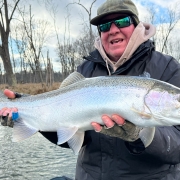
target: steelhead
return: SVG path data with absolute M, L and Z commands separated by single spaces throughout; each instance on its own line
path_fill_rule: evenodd
M 92 130 L 91 122 L 94 121 L 103 124 L 101 116 L 105 114 L 110 116 L 113 114 L 118 114 L 138 126 L 145 127 L 165 126 L 180 125 L 180 88 L 174 86 L 165 82 L 145 77 L 127 76 L 105 76 L 90 78 L 86 78 L 77 72 L 74 72 L 67 77 L 62 83 L 60 89 L 37 95 L 30 96 L 12 100 L 6 98 L 1 91 L 0 102 L 0 108 L 7 107 L 17 107 L 20 118 L 14 122 L 13 133 L 13 141 L 17 142 L 25 139 L 40 131 L 57 132 L 58 138 L 57 145 L 67 142 L 76 154 L 78 153 L 82 145 L 84 137 L 84 131 Z

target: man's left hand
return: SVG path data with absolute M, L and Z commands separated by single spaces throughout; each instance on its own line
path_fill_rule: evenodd
M 92 122 L 91 124 L 96 132 L 100 132 L 100 133 L 114 137 L 117 137 L 122 139 L 125 141 L 133 142 L 139 138 L 139 134 L 142 129 L 143 128 L 139 127 L 128 121 L 126 121 L 120 116 L 116 114 L 115 114 L 111 116 L 113 117 L 106 116 L 108 115 L 103 115 L 102 118 L 103 123 L 104 121 L 105 126 L 101 126 L 101 125 L 95 122 Z

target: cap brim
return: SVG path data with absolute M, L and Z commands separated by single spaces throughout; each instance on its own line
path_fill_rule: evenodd
M 98 26 L 99 25 L 101 20 L 106 16 L 112 14 L 127 14 L 128 16 L 128 14 L 132 15 L 132 13 L 126 10 L 125 11 L 121 10 L 122 11 L 113 11 L 109 12 L 99 15 L 92 19 L 91 19 L 90 23 L 93 25 Z

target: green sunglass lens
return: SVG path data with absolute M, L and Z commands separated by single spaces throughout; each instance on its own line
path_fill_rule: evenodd
M 105 32 L 109 30 L 111 25 L 111 22 L 110 22 L 103 24 L 99 25 L 99 28 L 101 32 Z
M 131 23 L 131 21 L 129 17 L 124 17 L 126 18 L 116 20 L 109 22 L 99 25 L 99 29 L 102 33 L 103 32 L 109 31 L 111 26 L 112 22 L 115 23 L 118 28 L 128 27 Z
M 125 18 L 117 20 L 115 20 L 115 23 L 117 27 L 121 28 L 126 27 L 130 25 L 130 21 L 128 17 Z

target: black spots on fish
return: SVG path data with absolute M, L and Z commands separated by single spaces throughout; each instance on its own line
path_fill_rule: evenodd
M 153 89 L 158 89 L 160 91 L 167 91 L 169 94 L 176 95 L 180 94 L 180 88 L 177 87 L 168 83 L 159 81 L 156 81 L 154 84 Z

